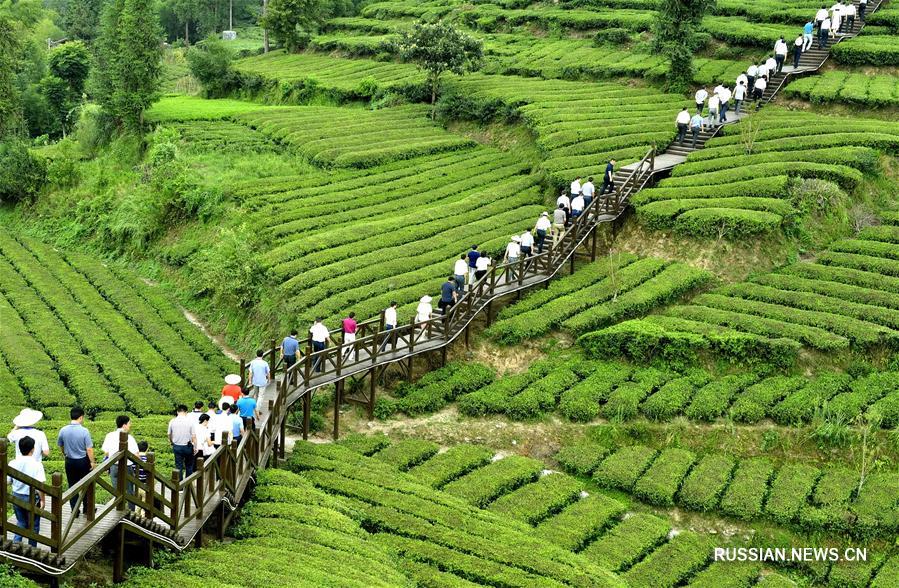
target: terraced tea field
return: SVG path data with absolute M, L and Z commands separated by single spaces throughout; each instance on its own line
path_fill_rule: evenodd
M 0 376 L 4 383 L 3 414 L 11 419 L 24 405 L 45 410 L 58 407 L 56 414 L 63 415 L 76 403 L 92 414 L 111 411 L 128 411 L 138 415 L 169 414 L 177 403 L 191 403 L 217 394 L 224 374 L 234 371 L 235 364 L 185 318 L 183 314 L 158 288 L 142 282 L 126 272 L 75 253 L 62 253 L 31 239 L 15 239 L 6 233 L 0 237 L 0 302 L 3 312 L 3 335 L 0 339 Z

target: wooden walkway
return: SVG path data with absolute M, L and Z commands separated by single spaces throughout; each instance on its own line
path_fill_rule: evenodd
M 568 264 L 573 272 L 578 254 L 596 258 L 598 226 L 617 220 L 624 212 L 631 196 L 687 158 L 683 148 L 671 146 L 662 154 L 651 149 L 643 159 L 616 172 L 614 192 L 596 198 L 562 236 L 548 237 L 543 251 L 523 260 L 493 265 L 487 275 L 472 285 L 446 314 L 386 329 L 383 316 L 360 323 L 356 342 L 345 342 L 339 330 L 330 332 L 335 344 L 316 351 L 308 339 L 295 364 L 287 368 L 274 340 L 264 355 L 275 377 L 260 399 L 261 418 L 255 430 L 245 434 L 239 443 L 227 441 L 209 457 L 198 460 L 197 471 L 181 480 L 177 471 L 163 472 L 155 470 L 155 457 L 151 452 L 146 463 L 128 451 L 124 434 L 118 451 L 72 488 L 63 491 L 61 473 L 53 473 L 50 483 L 41 483 L 8 468 L 6 440 L 0 440 L 0 472 L 30 484 L 33 493 L 42 489 L 48 498 L 42 510 L 11 497 L 6 483 L 0 485 L 0 509 L 6 511 L 11 503 L 18 503 L 42 519 L 37 533 L 19 529 L 14 518 L 0 520 L 0 561 L 57 579 L 109 534 L 117 532 L 114 580 L 122 580 L 124 569 L 124 535 L 126 529 L 148 541 L 179 550 L 200 542 L 203 529 L 213 520 L 220 538 L 258 469 L 284 458 L 285 427 L 290 406 L 303 402 L 303 438 L 308 436 L 312 393 L 326 385 L 335 385 L 334 438 L 339 434 L 340 403 L 349 401 L 365 404 L 371 417 L 378 377 L 391 365 L 398 365 L 411 378 L 414 357 L 438 351 L 445 362 L 448 346 L 463 336 L 467 344 L 470 325 L 482 311 L 490 324 L 494 300 L 549 282 Z M 830 54 L 810 51 L 796 71 L 790 68 L 775 76 L 762 102 L 769 102 L 789 77 L 819 70 Z M 344 392 L 346 379 L 369 377 L 368 391 L 352 397 Z M 125 473 L 113 488 L 107 472 L 114 463 Z M 69 502 L 73 499 L 87 513 L 73 519 Z M 855 26 L 837 40 L 857 35 L 864 24 L 857 18 Z M 112 496 L 106 503 L 96 504 L 98 489 Z M 698 148 L 718 132 L 719 127 L 702 135 Z M 241 360 L 240 374 L 246 383 L 248 362 Z M 141 483 L 136 472 L 146 470 L 149 481 Z M 15 532 L 24 535 L 26 542 L 12 542 Z M 869 14 L 878 8 L 880 1 L 869 3 Z M 26 545 L 29 538 L 39 543 L 35 548 Z

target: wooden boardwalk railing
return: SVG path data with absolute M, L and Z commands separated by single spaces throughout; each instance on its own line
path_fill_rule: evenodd
M 126 434 L 121 435 L 119 450 L 71 488 L 63 490 L 61 473 L 55 472 L 46 484 L 9 468 L 6 439 L 0 439 L 0 469 L 5 481 L 0 486 L 0 513 L 15 505 L 27 510 L 30 530 L 35 516 L 41 519 L 38 532 L 19 528 L 14 519 L 0 518 L 0 561 L 56 579 L 108 535 L 115 532 L 114 581 L 123 578 L 125 529 L 145 539 L 150 550 L 155 542 L 180 550 L 201 540 L 203 527 L 214 517 L 218 536 L 222 537 L 256 470 L 284 458 L 285 427 L 290 406 L 303 401 L 303 438 L 308 436 L 312 393 L 323 386 L 335 384 L 334 437 L 339 433 L 339 404 L 347 400 L 365 403 L 370 415 L 374 406 L 377 371 L 391 364 L 406 364 L 405 371 L 411 376 L 411 363 L 416 355 L 439 351 L 445 360 L 447 347 L 462 335 L 467 341 L 470 324 L 479 313 L 486 311 L 488 324 L 491 318 L 491 303 L 497 299 L 549 281 L 569 263 L 573 271 L 577 251 L 586 246 L 595 260 L 598 225 L 616 220 L 624 212 L 629 198 L 651 180 L 657 171 L 655 147 L 638 162 L 616 173 L 617 188 L 608 196 L 596 198 L 559 239 L 548 240 L 544 251 L 512 263 L 496 264 L 462 296 L 446 314 L 386 330 L 383 316 L 360 322 L 356 341 L 347 344 L 339 330 L 330 331 L 338 345 L 314 352 L 309 338 L 293 367 L 286 367 L 275 340 L 263 354 L 274 376 L 260 402 L 261 417 L 254 430 L 246 432 L 238 444 L 224 436 L 222 445 L 208 457 L 198 459 L 195 472 L 181 480 L 178 471 L 158 471 L 153 453 L 148 453 L 146 462 L 127 450 Z M 344 396 L 345 379 L 361 375 L 370 376 L 369 393 L 360 399 Z M 24 502 L 8 492 L 6 476 L 30 485 L 30 501 Z M 106 477 L 113 464 L 119 468 L 116 488 Z M 35 494 L 43 491 L 47 501 L 40 507 L 34 503 Z M 248 362 L 241 360 L 242 383 L 247 382 Z M 106 502 L 97 504 L 98 489 L 110 496 Z M 13 543 L 12 534 L 24 536 L 24 543 Z M 878 0 L 870 3 L 870 13 L 880 6 Z M 140 471 L 146 472 L 146 482 L 140 481 Z M 37 547 L 27 546 L 28 540 L 36 541 Z

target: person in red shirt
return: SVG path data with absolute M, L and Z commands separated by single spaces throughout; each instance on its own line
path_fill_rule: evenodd
M 354 343 L 356 340 L 357 324 L 354 312 L 350 312 L 347 317 L 343 319 L 342 324 L 343 338 L 343 342 L 345 346 L 345 354 L 343 360 L 346 361 L 352 355 L 355 346 Z
M 222 389 L 221 394 L 224 398 L 226 396 L 232 399 L 229 404 L 235 403 L 241 396 L 241 386 L 239 385 L 241 380 L 240 376 L 236 374 L 230 374 L 225 377 L 225 385 Z

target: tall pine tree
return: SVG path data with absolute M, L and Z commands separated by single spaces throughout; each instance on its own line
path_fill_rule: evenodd
M 162 32 L 152 0 L 108 0 L 102 14 L 100 35 L 97 41 L 97 59 L 94 92 L 99 103 L 119 124 L 129 130 L 140 131 L 143 127 L 143 113 L 158 97 L 161 70 L 162 42 Z

